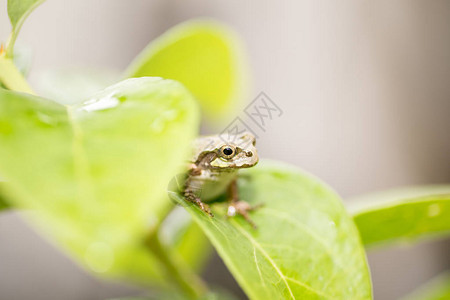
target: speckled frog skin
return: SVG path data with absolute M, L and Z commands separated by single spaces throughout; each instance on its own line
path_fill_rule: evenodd
M 221 136 L 206 136 L 196 139 L 194 143 L 194 155 L 191 160 L 186 181 L 184 187 L 184 195 L 187 200 L 197 205 L 205 212 L 213 216 L 207 203 L 228 191 L 230 196 L 229 199 L 228 216 L 241 215 L 250 223 L 254 226 L 248 215 L 248 211 L 252 210 L 256 207 L 251 207 L 247 202 L 239 201 L 238 197 L 236 180 L 238 175 L 238 170 L 242 168 L 249 168 L 255 166 L 258 162 L 258 155 L 255 146 L 255 137 L 248 133 L 240 135 L 230 135 L 225 139 Z

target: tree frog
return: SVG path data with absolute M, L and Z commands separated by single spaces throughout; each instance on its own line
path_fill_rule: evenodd
M 194 155 L 190 162 L 186 180 L 184 184 L 184 193 L 185 199 L 195 204 L 206 213 L 213 217 L 213 215 L 207 203 L 228 191 L 229 195 L 227 216 L 231 217 L 237 214 L 243 216 L 253 227 L 257 227 L 250 218 L 248 212 L 255 209 L 257 206 L 251 206 L 246 202 L 239 200 L 237 188 L 237 178 L 238 170 L 242 168 L 249 168 L 255 166 L 258 162 L 258 155 L 255 146 L 256 139 L 253 135 L 246 133 L 239 135 L 229 135 L 227 139 L 217 135 L 200 137 L 194 141 Z

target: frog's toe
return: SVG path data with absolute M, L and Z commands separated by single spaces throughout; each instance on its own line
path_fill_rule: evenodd
M 253 210 L 261 206 L 261 205 L 256 206 L 252 206 L 248 203 L 243 201 L 237 201 L 232 203 L 228 206 L 227 215 L 229 217 L 233 217 L 237 215 L 241 215 L 255 230 L 257 228 L 256 224 L 252 221 L 248 213 L 248 212 Z

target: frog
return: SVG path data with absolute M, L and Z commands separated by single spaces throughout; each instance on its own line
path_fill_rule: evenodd
M 211 217 L 215 217 L 208 205 L 221 195 L 228 193 L 228 202 L 227 217 L 233 217 L 240 214 L 255 230 L 257 227 L 250 217 L 249 212 L 255 210 L 263 204 L 252 206 L 248 203 L 239 199 L 237 182 L 238 172 L 241 169 L 254 167 L 258 163 L 259 159 L 256 147 L 256 137 L 250 133 L 246 132 L 241 134 L 228 134 L 225 139 L 223 135 L 217 135 L 201 136 L 195 140 L 193 145 L 194 153 L 189 163 L 186 179 L 184 183 L 184 196 L 186 200 L 196 205 L 205 213 Z

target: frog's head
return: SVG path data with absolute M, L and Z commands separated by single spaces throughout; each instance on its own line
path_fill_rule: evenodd
M 221 137 L 215 145 L 214 151 L 216 152 L 217 156 L 210 164 L 213 168 L 230 169 L 248 168 L 257 164 L 259 159 L 255 145 L 256 139 L 252 134 L 246 133 L 241 135 L 229 135 L 227 139 Z

